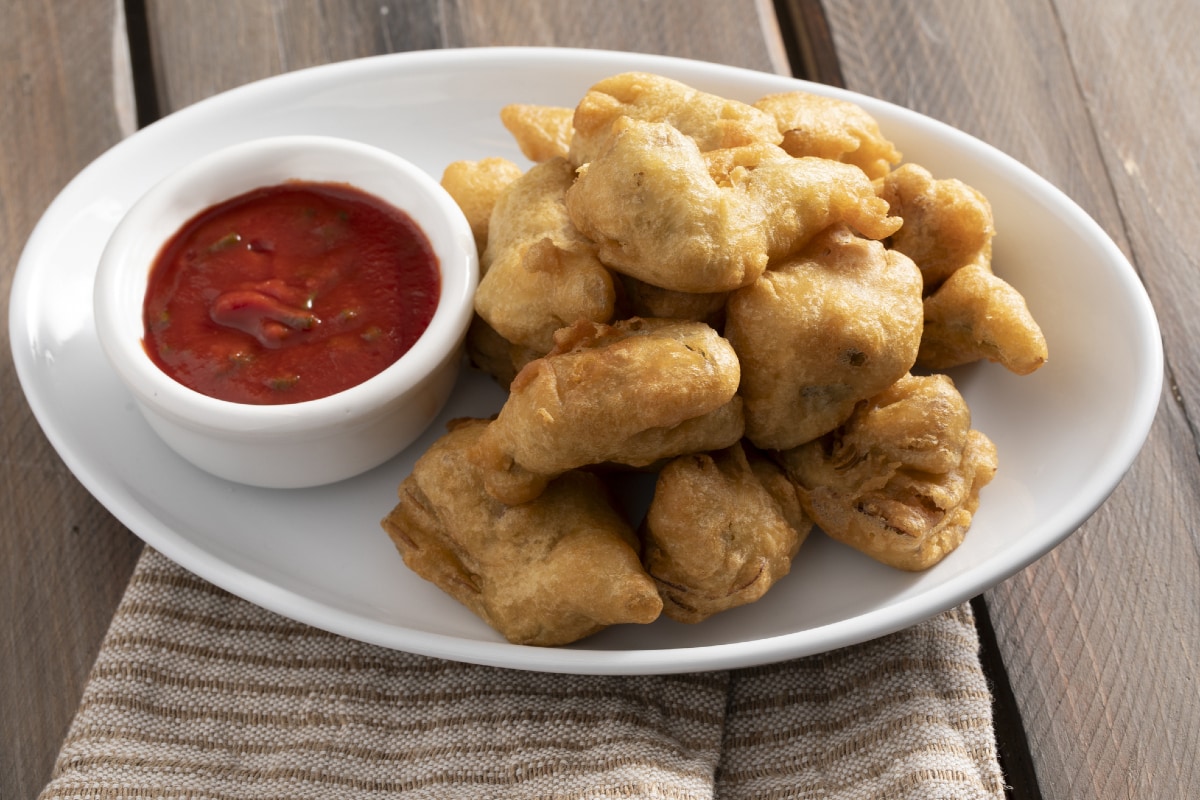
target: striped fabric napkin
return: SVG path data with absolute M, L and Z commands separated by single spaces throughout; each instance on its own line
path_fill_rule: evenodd
M 894 635 L 823 655 L 757 668 L 680 675 L 615 677 L 544 674 L 463 664 L 387 650 L 306 627 L 231 596 L 146 548 L 103 644 L 43 798 L 178 798 L 224 800 L 328 798 L 670 798 L 820 798 L 827 800 L 858 798 L 1003 798 L 992 722 L 990 693 L 981 670 L 973 614 L 966 605 Z

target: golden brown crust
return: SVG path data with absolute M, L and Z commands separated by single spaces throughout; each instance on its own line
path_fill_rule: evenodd
M 844 228 L 828 229 L 798 256 L 771 269 L 754 284 L 732 294 L 727 305 L 725 333 L 737 353 L 742 366 L 741 394 L 746 402 L 747 438 L 763 449 L 788 449 L 828 432 L 849 417 L 858 402 L 881 391 L 908 372 L 916 359 L 922 327 L 921 278 L 917 268 L 905 256 L 885 249 L 879 242 L 863 239 Z
M 819 157 L 856 165 L 871 179 L 885 176 L 901 159 L 901 153 L 882 133 L 876 120 L 860 106 L 852 102 L 801 91 L 770 94 L 755 102 L 753 106 L 773 116 L 783 137 L 780 147 L 794 157 Z
M 792 561 L 812 525 L 801 509 L 794 489 L 778 467 L 739 443 L 723 450 L 676 457 L 661 470 L 643 528 L 643 562 L 658 586 L 666 615 L 680 622 L 695 623 L 728 609 L 756 601 L 790 571 Z
M 625 317 L 636 317 L 687 320 L 703 322 L 719 331 L 723 328 L 728 292 L 704 293 L 682 292 L 661 288 L 629 276 L 616 273 L 621 288 L 618 306 L 623 308 Z
M 876 187 L 880 197 L 889 203 L 891 213 L 903 218 L 903 225 L 890 239 L 891 246 L 911 258 L 923 272 L 925 295 L 930 294 L 958 269 L 969 264 L 990 265 L 995 230 L 990 204 L 980 192 L 957 179 L 936 179 L 924 167 L 909 163 L 899 167 L 877 182 Z
M 555 350 L 524 367 L 511 384 L 509 398 L 473 453 L 494 495 L 509 503 L 520 503 L 535 496 L 545 478 L 580 466 L 608 462 L 638 466 L 683 453 L 725 447 L 740 439 L 744 427 L 740 401 L 735 396 L 740 374 L 737 358 L 729 344 L 706 325 L 694 322 L 634 319 L 609 326 L 582 322 L 558 332 Z
M 479 255 L 484 254 L 487 244 L 489 223 L 495 203 L 506 187 L 522 175 L 521 167 L 506 159 L 497 157 L 490 157 L 475 161 L 459 161 L 449 164 L 444 171 L 441 181 L 442 186 L 462 210 L 471 228 Z
M 616 295 L 612 277 L 597 257 L 594 246 L 573 227 L 564 207 L 565 192 L 574 180 L 574 171 L 565 160 L 557 158 L 535 166 L 508 186 L 495 204 L 489 227 L 489 240 L 481 264 L 484 270 L 475 297 L 475 310 L 503 338 L 516 345 L 544 353 L 552 347 L 554 331 L 581 319 L 605 323 L 612 317 Z
M 570 149 L 570 160 L 577 166 L 591 162 L 609 144 L 614 122 L 623 117 L 667 123 L 693 141 L 701 151 L 733 147 L 759 142 L 777 143 L 782 140 L 773 118 L 747 104 L 704 92 L 666 77 L 642 72 L 630 72 L 612 76 L 593 85 L 576 107 L 573 120 L 574 134 Z
M 566 197 L 567 210 L 578 231 L 596 244 L 600 260 L 612 269 L 669 290 L 703 293 L 730 291 L 750 284 L 762 274 L 770 261 L 792 255 L 828 226 L 842 223 L 871 238 L 881 239 L 895 232 L 902 220 L 888 215 L 888 205 L 876 195 L 874 187 L 859 168 L 824 159 L 789 157 L 775 147 L 742 149 L 729 154 L 728 162 L 705 158 L 694 142 L 670 125 L 622 118 L 614 126 L 613 143 L 583 168 Z
M 864 403 L 844 425 L 823 438 L 778 454 L 810 517 L 830 536 L 892 567 L 915 571 L 930 568 L 961 544 L 978 506 L 980 489 L 994 477 L 997 452 L 987 436 L 970 428 L 970 412 L 951 381 L 946 375 L 907 376 L 878 396 Z
M 660 287 L 685 292 L 725 292 L 755 279 L 767 265 L 766 241 L 758 210 L 735 192 L 717 187 L 695 143 L 670 125 L 622 119 L 618 122 L 613 143 L 582 169 L 566 197 L 567 211 L 578 229 L 597 245 L 598 256 L 608 267 Z
M 635 535 L 612 504 L 598 477 L 577 471 L 555 479 L 535 501 L 511 509 L 488 496 L 481 475 L 464 455 L 486 428 L 486 420 L 460 420 L 425 453 L 399 488 L 399 503 L 381 523 L 409 566 L 415 573 L 439 586 L 514 643 L 544 646 L 568 644 L 617 623 L 648 623 L 658 616 L 662 606 L 653 583 L 640 566 Z
M 943 370 L 982 359 L 997 362 L 1018 375 L 1027 375 L 1041 367 L 1048 358 L 1047 344 L 1042 331 L 1030 312 L 1022 294 L 983 265 L 973 264 L 957 269 L 924 303 L 924 328 L 917 364 L 929 370 Z
M 537 164 L 555 158 L 565 158 L 568 154 L 573 133 L 573 123 L 574 109 L 558 107 L 526 104 L 512 104 L 502 108 L 499 115 L 502 123 L 514 138 L 524 156 Z

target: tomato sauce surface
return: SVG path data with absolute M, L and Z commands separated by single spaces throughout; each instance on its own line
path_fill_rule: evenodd
M 430 323 L 440 295 L 441 279 L 437 258 L 425 234 L 406 213 L 346 184 L 296 182 L 257 189 L 213 206 L 190 220 L 167 242 L 152 267 L 144 307 L 145 348 L 152 360 L 174 380 L 211 397 L 247 404 L 286 404 L 324 397 L 361 383 L 385 369 L 411 348 Z

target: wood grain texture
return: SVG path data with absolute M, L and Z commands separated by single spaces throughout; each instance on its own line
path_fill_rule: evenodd
M 12 360 L 5 304 L 0 373 L 0 617 L 0 784 L 0 798 L 35 797 L 49 775 L 55 754 L 73 716 L 85 680 L 140 549 L 140 542 L 121 526 L 73 479 L 42 433 L 20 389 Z M 0 32 L 0 194 L 0 291 L 7 300 L 22 247 L 44 209 L 76 172 L 123 136 L 133 123 L 124 64 L 119 16 L 112 3 L 75 4 L 57 13 L 54 4 L 9 3 Z
M 792 67 L 793 76 L 833 86 L 844 87 L 845 83 L 835 45 L 822 2 L 818 0 L 776 0 L 777 20 L 786 37 L 780 33 Z
M 149 0 L 147 6 L 160 107 L 165 114 L 215 93 L 254 80 L 298 68 L 376 54 L 444 47 L 510 46 L 564 46 L 660 53 L 771 71 L 787 72 L 786 60 L 769 7 L 759 0 L 676 0 L 648 3 L 631 0 L 555 0 L 548 2 L 465 0 L 434 2 L 303 0 L 283 3 L 237 2 L 210 3 L 205 0 Z
M 1105 505 L 1060 548 L 986 595 L 1000 647 L 1024 722 L 1041 789 L 1046 797 L 1193 797 L 1200 793 L 1200 696 L 1196 676 L 1200 658 L 1200 490 L 1195 423 L 1200 395 L 1200 351 L 1196 349 L 1200 267 L 1196 254 L 1197 152 L 1200 62 L 1191 43 L 1200 33 L 1200 17 L 1179 1 L 1089 3 L 1084 0 L 1024 0 L 971 4 L 950 1 L 871 4 L 826 0 L 825 5 L 847 87 L 891 100 L 966 130 L 1011 154 L 1063 189 L 1099 222 L 1136 264 L 1161 318 L 1169 381 L 1149 441 L 1128 475 Z

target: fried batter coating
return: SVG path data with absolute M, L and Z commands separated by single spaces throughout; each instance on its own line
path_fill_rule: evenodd
M 957 179 L 934 179 L 929 171 L 917 164 L 904 164 L 876 183 L 878 194 L 890 205 L 891 213 L 903 218 L 903 225 L 891 238 L 891 247 L 909 256 L 922 271 L 927 295 L 932 293 L 956 270 L 969 264 L 990 265 L 993 239 L 995 232 L 990 204 L 980 192 Z
M 475 311 L 507 341 L 545 354 L 553 346 L 553 332 L 580 319 L 603 322 L 612 318 L 615 294 L 612 276 L 596 256 L 594 246 L 575 229 L 564 208 L 564 194 L 574 179 L 574 170 L 565 160 L 558 158 L 536 165 L 511 184 L 496 202 L 489 226 L 491 233 L 481 264 L 484 271 L 475 296 Z
M 702 152 L 701 154 L 711 177 L 720 187 L 728 188 L 742 181 L 747 170 L 757 168 L 769 160 L 788 161 L 793 158 L 779 146 L 767 143 L 757 143 L 749 145 Z
M 732 347 L 706 324 L 685 321 L 632 319 L 609 325 L 581 322 L 558 332 L 554 349 L 546 356 L 525 366 L 511 384 L 509 397 L 470 455 L 483 471 L 488 491 L 504 503 L 515 504 L 536 497 L 549 479 L 577 467 L 608 462 L 639 467 L 683 453 L 724 448 L 740 439 L 744 428 L 740 399 L 735 396 L 741 372 Z
M 512 104 L 501 108 L 500 115 L 501 122 L 514 138 L 523 155 L 533 162 L 540 163 L 555 158 L 565 158 L 568 154 L 573 132 L 573 109 L 548 106 L 521 104 Z
M 740 162 L 728 171 L 729 186 L 715 181 L 710 164 L 692 141 L 668 124 L 622 119 L 613 126 L 617 134 L 609 148 L 579 171 L 579 176 L 566 195 L 567 210 L 578 231 L 597 244 L 600 260 L 613 269 L 665 289 L 698 293 L 729 291 L 754 282 L 772 259 L 787 256 L 828 226 L 840 221 L 877 240 L 892 234 L 900 224 L 900 218 L 889 217 L 887 204 L 878 198 L 871 183 L 858 168 L 824 159 L 775 157 L 757 146 L 739 153 L 763 156 L 752 169 Z
M 873 186 L 859 168 L 826 159 L 805 157 L 786 160 L 768 160 L 746 173 L 746 191 L 763 210 L 763 224 L 767 233 L 769 257 L 773 260 L 789 256 L 807 245 L 817 234 L 835 225 L 845 225 L 867 239 L 882 240 L 896 233 L 903 222 L 898 216 L 889 216 L 888 205 L 875 195 Z
M 905 570 L 923 570 L 937 563 L 961 544 L 978 506 L 980 489 L 993 479 L 997 464 L 995 447 L 983 433 L 970 428 L 970 411 L 949 377 L 940 375 L 907 376 L 859 407 L 846 423 L 822 438 L 780 454 L 780 458 L 797 489 L 806 512 L 830 536 L 883 563 Z
M 728 292 L 704 293 L 680 292 L 661 288 L 629 276 L 616 273 L 621 289 L 621 299 L 618 304 L 628 311 L 627 316 L 688 320 L 703 322 L 720 331 L 723 326 Z
M 925 287 L 925 329 L 917 364 L 924 368 L 940 370 L 986 358 L 998 362 L 1017 375 L 1030 374 L 1044 363 L 1048 355 L 1045 338 L 1019 292 L 992 272 L 991 261 L 994 226 L 990 206 L 983 194 L 956 179 L 935 180 L 923 167 L 906 163 L 876 184 L 880 194 L 905 221 L 901 229 L 891 239 L 892 247 L 911 256 L 922 270 Z
M 664 604 L 664 614 L 678 621 L 693 624 L 721 611 L 758 600 L 779 580 L 789 573 L 793 558 L 812 527 L 801 507 L 795 490 L 781 469 L 756 452 L 745 450 L 740 442 L 721 451 L 684 455 L 672 460 L 661 470 L 643 528 L 643 563 L 657 585 Z
M 766 268 L 768 255 L 761 211 L 740 193 L 717 187 L 695 143 L 668 124 L 623 120 L 616 126 L 618 133 L 611 147 L 581 170 L 575 184 L 566 192 L 567 211 L 578 229 L 597 245 L 601 261 L 615 270 L 663 288 L 685 292 L 706 293 L 727 291 L 752 281 Z
M 829 159 L 856 165 L 871 179 L 884 177 L 903 157 L 893 143 L 884 137 L 876 120 L 860 106 L 852 102 L 801 91 L 794 91 L 763 96 L 753 106 L 771 115 L 775 120 L 783 138 L 781 146 L 789 154 L 796 157 L 810 156 Z
M 592 86 L 575 109 L 573 121 L 574 133 L 568 158 L 577 166 L 590 162 L 609 146 L 614 121 L 622 117 L 667 123 L 694 141 L 700 151 L 740 146 L 758 142 L 779 143 L 782 139 L 773 118 L 747 104 L 700 91 L 675 80 L 647 73 L 631 72 L 609 77 Z
M 916 360 L 922 327 L 921 274 L 905 255 L 885 249 L 880 242 L 860 238 L 842 226 L 826 230 L 796 257 L 768 270 L 757 282 L 732 294 L 728 300 L 725 333 L 738 355 L 742 368 L 741 394 L 745 401 L 746 436 L 762 449 L 787 449 L 819 437 L 847 419 L 859 401 L 878 393 L 908 372 Z
M 459 161 L 449 164 L 444 171 L 441 181 L 442 186 L 461 209 L 467 219 L 473 233 L 478 253 L 482 256 L 486 247 L 489 222 L 495 202 L 507 185 L 521 176 L 522 170 L 518 165 L 504 158 L 490 157 L 475 161 Z
M 399 488 L 399 502 L 381 523 L 411 570 L 457 599 L 513 643 L 544 646 L 562 645 L 586 637 L 609 625 L 621 623 L 649 623 L 660 615 L 661 605 L 655 586 L 638 561 L 636 536 L 609 500 L 605 486 L 593 475 L 576 471 L 554 480 L 535 501 L 510 509 L 486 494 L 480 473 L 464 455 L 488 426 L 486 420 L 458 420 L 419 460 Z
M 984 358 L 999 363 L 1017 375 L 1030 374 L 1044 364 L 1048 356 L 1047 343 L 1039 326 L 1029 311 L 1024 296 L 984 265 L 972 264 L 955 271 L 924 303 L 925 322 L 917 364 L 931 370 L 942 370 Z

